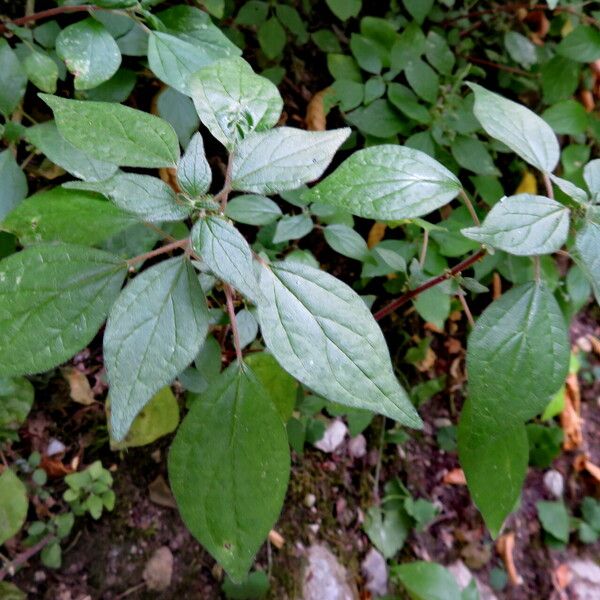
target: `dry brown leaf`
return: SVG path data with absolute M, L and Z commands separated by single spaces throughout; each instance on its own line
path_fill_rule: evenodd
M 175 168 L 170 167 L 168 168 L 159 168 L 159 174 L 160 178 L 172 188 L 175 193 L 180 193 L 181 191 L 177 181 Z
M 584 465 L 585 463 L 585 468 L 591 476 L 595 478 L 598 483 L 600 483 L 600 467 L 599 467 L 587 459 L 586 459 Z
M 595 104 L 594 97 L 593 93 L 589 90 L 582 90 L 580 93 L 580 97 L 581 101 L 587 112 L 593 112 L 595 108 Z
M 429 346 L 427 349 L 425 358 L 421 361 L 415 364 L 416 368 L 421 372 L 425 372 L 432 368 L 436 362 L 437 356 L 433 350 Z
M 69 466 L 64 464 L 62 461 L 43 456 L 39 467 L 45 471 L 49 478 L 58 478 L 63 477 L 74 472 L 74 470 Z
M 64 175 L 65 175 L 66 171 L 59 166 L 45 159 L 39 167 L 35 172 L 36 174 L 45 178 L 49 180 L 53 180 Z
M 94 394 L 86 375 L 77 369 L 75 368 L 68 368 L 63 371 L 64 376 L 68 383 L 70 388 L 70 395 L 71 399 L 80 404 L 85 405 L 92 405 L 95 401 Z
M 583 442 L 582 421 L 580 414 L 580 395 L 578 379 L 576 374 L 571 373 L 567 376 L 565 390 L 565 404 L 563 410 L 560 415 L 560 421 L 564 434 L 563 448 L 566 450 L 573 450 L 582 446 Z
M 600 356 L 600 339 L 590 334 L 589 336 L 588 334 L 588 340 L 590 341 L 593 352 L 599 356 Z
M 387 227 L 386 223 L 380 222 L 375 222 L 371 228 L 368 235 L 367 241 L 367 245 L 370 250 L 372 248 L 382 241 L 385 235 Z
M 465 475 L 463 470 L 459 468 L 455 468 L 445 474 L 443 478 L 443 483 L 449 485 L 465 485 L 467 484 Z
M 426 322 L 424 325 L 424 329 L 428 331 L 431 331 L 436 333 L 443 334 L 444 332 L 445 331 L 435 324 L 431 322 Z
M 268 537 L 269 541 L 278 549 L 280 549 L 285 545 L 285 540 L 281 534 L 273 529 L 269 532 Z
M 309 131 L 326 131 L 326 113 L 324 104 L 325 96 L 331 92 L 331 88 L 328 87 L 316 93 L 312 98 L 308 104 L 305 120 L 306 126 Z
M 570 583 L 572 579 L 572 574 L 568 564 L 561 564 L 553 571 L 553 580 L 554 584 L 557 589 L 561 590 L 565 590 Z
M 175 500 L 167 483 L 162 475 L 158 475 L 148 486 L 150 500 L 157 505 L 170 508 L 177 508 Z
M 515 536 L 514 532 L 510 532 L 502 535 L 496 542 L 496 548 L 503 560 L 512 585 L 517 586 L 521 585 L 523 581 L 516 568 L 513 555 L 515 543 Z
M 463 348 L 460 340 L 456 338 L 450 337 L 443 343 L 447 349 L 449 354 L 457 354 L 461 352 Z

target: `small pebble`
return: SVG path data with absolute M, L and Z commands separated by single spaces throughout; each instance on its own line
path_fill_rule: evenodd
M 564 479 L 562 474 L 556 470 L 552 469 L 544 474 L 543 482 L 546 489 L 550 494 L 556 498 L 560 498 L 563 496 L 564 488 Z
M 356 458 L 361 458 L 365 456 L 367 452 L 367 447 L 365 438 L 361 433 L 348 442 L 348 452 L 351 457 Z
M 304 505 L 309 508 L 313 507 L 315 505 L 316 501 L 316 497 L 314 494 L 310 493 L 305 496 L 304 501 Z

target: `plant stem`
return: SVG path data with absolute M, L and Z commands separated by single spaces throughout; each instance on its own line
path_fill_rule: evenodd
M 478 57 L 471 55 L 463 56 L 467 61 L 475 64 L 479 64 L 500 70 L 511 73 L 529 77 L 536 77 L 537 75 L 519 68 L 501 64 Z
M 241 366 L 243 358 L 237 322 L 233 300 L 234 292 L 230 285 L 224 282 L 224 290 L 226 298 L 227 310 L 229 315 L 233 337 L 234 345 L 236 353 L 236 357 Z
M 48 544 L 56 539 L 53 534 L 49 534 L 33 546 L 18 555 L 4 567 L 0 571 L 0 581 L 4 580 L 9 575 L 13 575 L 18 567 L 26 563 L 31 558 L 43 549 Z
M 553 188 L 552 183 L 548 174 L 544 172 L 542 175 L 547 195 L 549 198 L 554 199 L 554 192 Z
M 378 457 L 374 477 L 374 486 L 373 491 L 374 501 L 377 506 L 380 502 L 379 485 L 381 471 L 383 450 L 385 438 L 386 417 L 382 415 L 382 427 L 379 440 L 379 446 Z
M 429 235 L 429 231 L 425 228 L 419 259 L 419 267 L 423 267 L 426 257 L 428 246 Z
M 43 19 L 50 18 L 66 13 L 81 12 L 87 12 L 91 10 L 103 10 L 92 5 L 76 5 L 72 6 L 61 6 L 26 15 L 8 22 L 13 25 L 20 26 L 36 21 Z M 5 33 L 10 30 L 4 25 L 0 24 L 0 33 Z
M 487 252 L 485 248 L 481 248 L 480 250 L 451 269 L 433 278 L 414 289 L 395 299 L 374 314 L 375 320 L 380 320 L 394 311 L 401 306 L 417 296 L 421 293 L 431 288 L 448 279 L 457 275 L 471 266 L 483 258 Z
M 460 293 L 458 296 L 466 316 L 471 328 L 475 327 L 475 322 L 471 311 L 469 307 L 464 293 Z
M 536 283 L 540 283 L 541 279 L 541 263 L 540 258 L 539 256 L 535 256 L 533 257 L 534 269 L 534 275 Z
M 139 255 L 127 260 L 127 264 L 131 266 L 137 263 L 171 251 L 179 248 L 183 248 L 189 245 L 189 238 L 183 238 L 185 239 L 178 240 L 162 246 L 156 249 Z
M 466 206 L 474 222 L 478 226 L 480 226 L 480 222 L 473 205 L 470 199 L 464 190 L 461 187 L 460 195 Z
M 223 187 L 213 199 L 213 201 L 221 204 L 221 210 L 224 211 L 227 205 L 229 193 L 232 191 L 231 180 L 232 182 L 233 153 L 230 153 L 228 159 L 226 168 L 225 179 Z

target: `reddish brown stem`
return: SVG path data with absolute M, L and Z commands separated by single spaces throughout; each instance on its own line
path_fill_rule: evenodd
M 139 255 L 127 260 L 128 265 L 132 265 L 171 251 L 180 248 L 184 248 L 189 245 L 189 238 L 183 238 L 185 239 L 178 240 L 162 246 L 156 249 Z
M 534 77 L 534 74 L 519 68 L 501 64 L 481 58 L 470 55 L 466 56 L 466 60 L 470 62 L 475 64 L 479 64 L 493 68 L 511 73 L 529 77 Z
M 61 6 L 49 9 L 28 15 L 9 21 L 10 24 L 18 26 L 24 25 L 28 23 L 56 16 L 67 13 L 81 12 L 93 10 L 103 10 L 98 7 L 90 5 L 76 5 L 72 6 Z M 4 33 L 8 31 L 8 28 L 4 25 L 0 24 L 0 33 Z
M 473 265 L 484 257 L 487 251 L 483 247 L 470 257 L 461 262 L 451 269 L 433 278 L 414 289 L 397 298 L 382 308 L 373 315 L 376 320 L 380 320 L 394 311 L 398 308 L 416 297 L 421 293 L 437 285 L 448 279 L 452 278 Z
M 229 284 L 224 284 L 224 293 L 225 291 L 227 310 L 229 315 L 235 350 L 237 359 L 240 365 L 242 364 L 243 360 L 242 350 L 241 346 L 239 333 L 233 300 L 234 292 Z
M 0 571 L 0 581 L 4 580 L 9 575 L 13 575 L 17 568 L 24 564 L 39 552 L 47 545 L 55 539 L 55 535 L 51 534 L 42 539 L 36 544 L 18 555 L 3 568 Z

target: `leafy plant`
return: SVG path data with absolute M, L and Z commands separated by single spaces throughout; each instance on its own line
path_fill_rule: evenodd
M 103 467 L 101 461 L 96 461 L 84 470 L 65 476 L 65 482 L 69 488 L 63 493 L 63 498 L 69 505 L 76 516 L 88 513 L 95 519 L 99 519 L 104 509 L 113 511 L 116 496 L 112 490 L 113 479 L 109 471 Z

